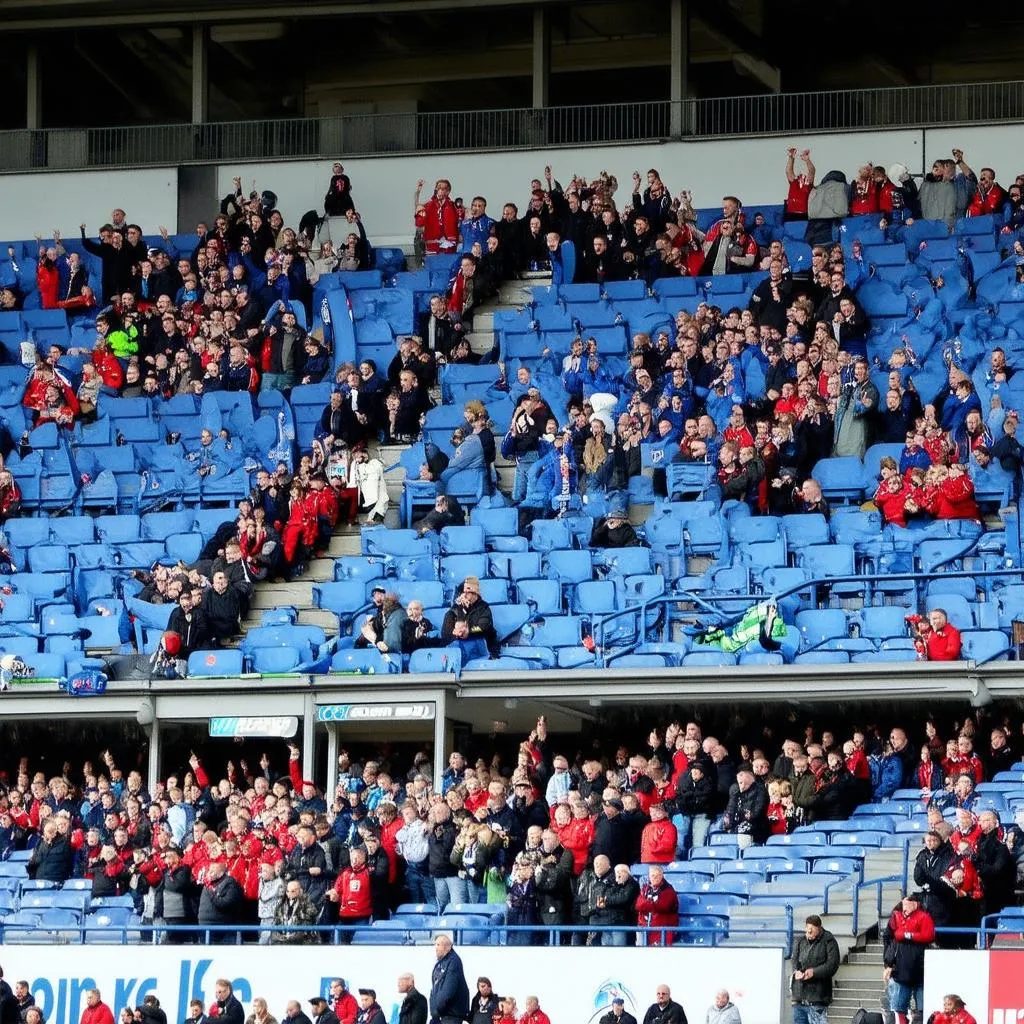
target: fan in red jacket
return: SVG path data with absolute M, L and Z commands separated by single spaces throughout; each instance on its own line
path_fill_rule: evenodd
M 943 1010 L 932 1015 L 929 1024 L 977 1024 L 976 1019 L 966 1010 L 964 1001 L 957 994 L 950 994 L 943 997 Z
M 652 866 L 636 900 L 637 922 L 640 927 L 674 927 L 678 925 L 678 898 L 673 888 L 666 883 L 663 870 L 657 866 Z M 645 932 L 645 944 L 650 946 L 671 945 L 675 939 L 673 933 Z
M 874 503 L 882 513 L 885 523 L 902 527 L 906 527 L 906 505 L 911 496 L 902 479 L 896 474 L 881 482 L 873 498 Z
M 56 266 L 57 253 L 56 249 L 40 247 L 36 273 L 36 279 L 42 308 L 48 310 L 57 308 L 60 288 L 59 272 Z
M 372 916 L 372 895 L 370 874 L 366 867 L 366 853 L 362 847 L 353 847 L 350 852 L 350 865 L 339 874 L 334 887 L 327 892 L 326 898 L 338 904 L 339 922 L 351 924 L 364 923 Z
M 940 519 L 967 519 L 980 521 L 981 515 L 976 501 L 974 484 L 961 465 L 955 463 L 949 467 L 948 477 L 939 485 L 935 515 Z
M 595 833 L 594 824 L 586 812 L 586 804 L 579 804 L 579 816 L 574 816 L 568 821 L 559 820 L 565 818 L 562 808 L 570 815 L 576 815 L 577 811 L 570 811 L 566 805 L 559 805 L 556 811 L 556 829 L 561 845 L 573 854 L 573 877 L 578 877 L 587 865 L 590 847 L 593 843 Z
M 80 1024 L 114 1024 L 114 1018 L 110 1007 L 101 1001 L 99 990 L 91 988 L 86 995 L 86 1006 L 81 1015 Z
M 960 736 L 957 740 L 957 753 L 944 760 L 944 766 L 947 770 L 949 776 L 954 779 L 958 776 L 965 774 L 970 776 L 977 785 L 984 781 L 984 767 L 981 760 L 974 751 L 972 740 L 967 736 Z
M 422 228 L 427 253 L 454 252 L 457 246 L 460 220 L 459 212 L 450 197 L 451 183 L 446 179 L 438 179 L 435 185 L 434 195 L 424 204 L 416 206 L 415 223 L 418 228 Z
M 924 654 L 926 660 L 941 661 L 960 661 L 962 644 L 959 630 L 948 622 L 946 611 L 937 607 L 928 613 L 927 619 L 917 615 L 908 616 L 907 621 L 916 632 L 915 646 L 920 654 Z
M 1008 201 L 1007 195 L 1004 189 L 995 182 L 995 171 L 991 168 L 985 167 L 979 171 L 977 188 L 967 208 L 967 216 L 972 217 L 1000 213 L 1003 207 Z
M 666 864 L 674 861 L 677 841 L 677 829 L 669 819 L 663 804 L 658 803 L 650 805 L 650 822 L 643 828 L 641 836 L 641 863 L 652 864 Z
M 978 844 L 984 833 L 975 814 L 963 806 L 956 810 L 957 825 L 950 837 L 950 843 L 954 852 L 971 856 L 976 851 Z

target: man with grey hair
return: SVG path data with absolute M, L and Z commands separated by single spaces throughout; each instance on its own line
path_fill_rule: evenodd
M 1016 879 L 1016 863 L 1004 840 L 998 813 L 991 810 L 984 810 L 977 816 L 982 833 L 978 841 L 974 861 L 983 888 L 983 915 L 997 914 L 1005 907 L 1013 904 Z
M 738 1008 L 731 1002 L 729 993 L 727 989 L 720 989 L 716 993 L 712 1004 L 706 1013 L 705 1024 L 741 1024 L 741 1018 Z

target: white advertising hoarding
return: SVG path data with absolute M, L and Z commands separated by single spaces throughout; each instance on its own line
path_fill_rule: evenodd
M 308 1013 L 308 998 L 327 990 L 332 977 L 344 977 L 351 989 L 374 987 L 388 1021 L 396 1024 L 401 997 L 397 993 L 397 977 L 405 971 L 414 973 L 417 989 L 429 995 L 431 970 L 435 961 L 433 946 L 263 946 L 219 947 L 6 945 L 2 950 L 3 976 L 11 982 L 27 980 L 48 1024 L 78 1024 L 89 988 L 98 988 L 118 1020 L 121 1009 L 138 1005 L 148 993 L 157 994 L 170 1024 L 186 1020 L 189 1000 L 199 998 L 208 1006 L 213 1000 L 216 979 L 229 978 L 248 1015 L 254 996 L 266 998 L 270 1012 L 282 1021 L 288 1000 L 298 999 Z M 782 993 L 782 955 L 779 949 L 715 948 L 524 948 L 459 946 L 471 994 L 478 976 L 487 975 L 500 995 L 514 995 L 521 1011 L 527 996 L 535 994 L 554 1024 L 593 1024 L 610 1008 L 613 997 L 622 995 L 626 1010 L 641 1020 L 659 984 L 667 983 L 693 1023 L 703 1021 L 717 989 L 728 988 L 745 1024 L 779 1024 Z

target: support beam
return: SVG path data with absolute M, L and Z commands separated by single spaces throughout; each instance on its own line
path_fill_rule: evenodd
M 155 717 L 148 729 L 148 738 L 149 742 L 146 784 L 151 792 L 160 776 L 159 769 L 161 748 L 160 735 L 160 720 Z
M 39 130 L 42 126 L 42 79 L 39 49 L 37 44 L 33 43 L 26 47 L 26 81 L 27 85 L 26 108 L 26 128 L 30 130 Z
M 532 81 L 532 105 L 536 110 L 549 106 L 549 91 L 551 68 L 551 32 L 548 11 L 545 7 L 538 6 L 533 9 Z
M 315 780 L 315 726 L 317 710 L 313 696 L 311 692 L 304 697 L 302 723 L 302 743 L 301 752 L 303 779 Z
M 670 128 L 672 137 L 682 136 L 684 129 L 684 118 L 683 114 L 687 93 L 688 66 L 689 62 L 688 0 L 671 0 L 670 17 L 670 90 L 671 112 Z
M 327 726 L 327 779 L 325 789 L 325 795 L 329 807 L 333 806 L 334 795 L 337 785 L 339 772 L 338 767 L 338 752 L 339 748 L 338 737 L 338 726 L 330 722 Z
M 207 122 L 209 113 L 209 86 L 208 63 L 209 28 L 204 25 L 193 25 L 192 34 L 192 90 L 191 94 L 192 106 L 192 123 L 198 124 Z
M 443 688 L 436 691 L 434 696 L 435 704 L 434 731 L 433 746 L 434 744 L 433 781 L 434 789 L 440 793 L 441 780 L 447 765 L 446 739 L 447 735 L 446 725 L 447 719 L 447 692 Z

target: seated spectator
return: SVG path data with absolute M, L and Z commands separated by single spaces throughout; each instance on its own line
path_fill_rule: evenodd
M 360 631 L 361 637 L 366 641 L 366 645 L 375 647 L 382 653 L 401 653 L 403 631 L 407 616 L 397 595 L 393 593 L 385 593 L 383 597 L 377 613 L 373 618 L 366 621 Z
M 590 542 L 592 547 L 617 548 L 639 546 L 640 541 L 633 527 L 628 521 L 626 514 L 622 509 L 612 509 L 608 515 L 597 520 L 594 524 Z
M 447 644 L 460 647 L 465 661 L 477 658 L 497 657 L 499 649 L 489 604 L 481 598 L 479 579 L 469 575 L 457 589 L 453 605 L 446 615 L 441 628 L 441 640 Z
M 402 625 L 401 642 L 401 650 L 404 655 L 423 648 L 439 646 L 440 641 L 436 633 L 436 627 L 424 615 L 424 608 L 422 602 L 418 600 L 413 600 L 408 603 L 406 610 L 406 618 Z
M 434 508 L 412 527 L 423 535 L 430 533 L 439 533 L 447 526 L 459 526 L 465 524 L 465 514 L 460 505 L 457 498 L 439 494 L 435 499 Z

